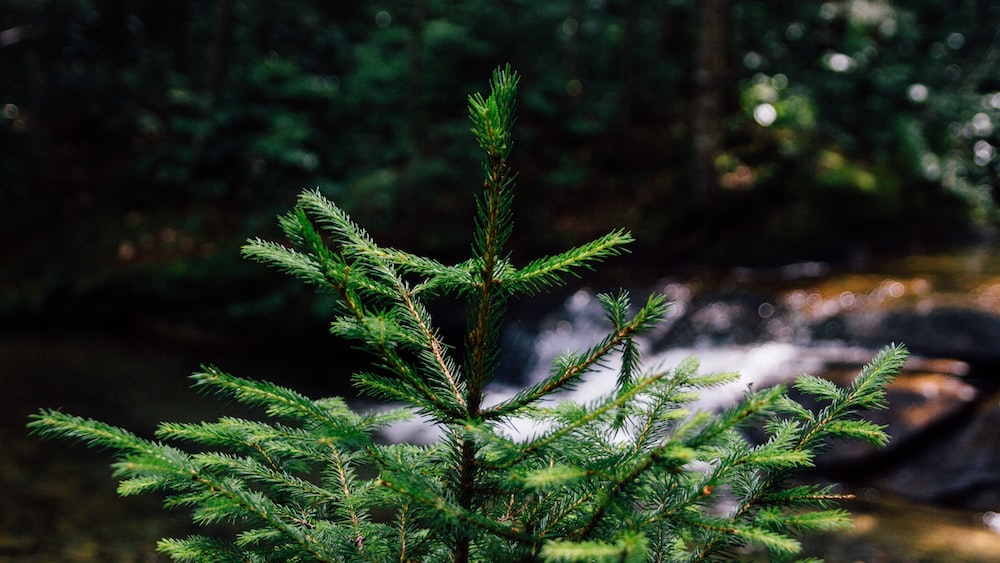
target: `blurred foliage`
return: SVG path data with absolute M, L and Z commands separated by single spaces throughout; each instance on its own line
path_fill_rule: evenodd
M 453 101 L 481 88 L 484 70 L 509 61 L 523 75 L 515 164 L 521 172 L 516 256 L 571 244 L 625 224 L 639 240 L 632 270 L 661 274 L 676 261 L 771 261 L 844 257 L 943 241 L 995 221 L 1000 109 L 998 7 L 990 2 L 854 0 L 794 3 L 730 0 L 722 141 L 711 182 L 719 188 L 709 207 L 693 193 L 691 132 L 700 14 L 693 0 L 511 0 L 485 3 L 433 0 L 338 2 L 83 0 L 4 0 L 0 23 L 0 194 L 6 213 L 0 229 L 10 249 L 0 268 L 0 304 L 10 310 L 49 303 L 128 294 L 197 304 L 200 296 L 226 294 L 231 314 L 283 306 L 286 301 L 260 288 L 275 283 L 240 262 L 236 248 L 249 235 L 267 236 L 275 212 L 288 207 L 302 187 L 318 186 L 386 243 L 448 259 L 465 253 L 469 226 L 451 218 L 471 216 L 479 168 L 462 107 Z

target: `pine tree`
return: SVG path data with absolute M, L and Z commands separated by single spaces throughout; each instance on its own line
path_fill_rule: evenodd
M 195 386 L 264 410 L 267 421 L 223 417 L 214 422 L 161 424 L 153 441 L 101 422 L 46 409 L 34 415 L 28 427 L 40 436 L 67 438 L 114 450 L 120 495 L 163 492 L 166 506 L 190 508 L 195 524 L 232 523 L 240 531 L 231 537 L 194 536 L 159 541 L 158 549 L 178 561 L 724 561 L 747 544 L 767 551 L 774 560 L 791 560 L 800 550 L 795 535 L 844 527 L 850 522 L 831 486 L 793 484 L 791 478 L 804 469 L 831 438 L 855 438 L 882 445 L 888 440 L 883 428 L 856 416 L 860 410 L 884 407 L 884 388 L 903 365 L 906 350 L 895 345 L 880 352 L 847 389 L 807 375 L 793 385 L 825 406 L 814 413 L 791 399 L 784 386 L 748 391 L 740 403 L 719 414 L 691 409 L 700 392 L 737 379 L 738 374 L 700 374 L 694 358 L 670 369 L 646 369 L 635 338 L 657 325 L 669 308 L 665 297 L 655 294 L 636 308 L 625 291 L 599 296 L 609 324 L 609 335 L 584 350 L 558 357 L 547 377 L 493 403 L 486 394 L 499 357 L 503 315 L 508 299 L 540 293 L 601 260 L 622 253 L 632 237 L 621 229 L 571 250 L 516 266 L 504 248 L 511 232 L 515 176 L 508 165 L 518 76 L 507 67 L 494 71 L 489 97 L 469 96 L 472 131 L 483 152 L 484 183 L 477 210 L 471 258 L 454 266 L 378 244 L 341 209 L 314 190 L 302 193 L 295 209 L 279 219 L 291 246 L 255 239 L 242 249 L 247 258 L 273 266 L 334 296 L 336 305 L 330 331 L 372 354 L 371 369 L 350 376 L 360 393 L 400 406 L 358 413 L 341 398 L 312 399 L 276 384 L 236 377 L 210 366 L 193 376 Z M 444 341 L 426 307 L 443 296 L 467 302 L 468 327 L 460 347 Z M 386 425 L 422 415 L 442 430 L 443 438 L 429 445 L 384 443 L 379 434 Z M 618 365 L 616 385 L 607 395 L 588 404 L 554 400 L 554 395 L 595 376 L 596 366 Z M 529 438 L 516 438 L 507 430 L 522 423 L 536 429 Z M 765 428 L 766 440 L 750 442 L 746 428 Z

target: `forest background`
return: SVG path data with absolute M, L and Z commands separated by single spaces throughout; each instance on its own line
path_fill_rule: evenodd
M 275 237 L 273 216 L 290 206 L 302 188 L 317 186 L 383 243 L 447 260 L 466 254 L 480 166 L 461 100 L 482 88 L 489 70 L 507 61 L 523 76 L 513 161 L 520 173 L 514 257 L 565 248 L 620 226 L 631 230 L 638 241 L 630 258 L 616 260 L 605 272 L 619 284 L 640 283 L 676 269 L 816 260 L 848 261 L 872 254 L 943 246 L 987 235 L 995 224 L 1000 110 L 1000 4 L 976 0 L 781 2 L 742 0 L 581 0 L 466 2 L 450 0 L 322 1 L 3 1 L 0 18 L 0 236 L 6 242 L 0 262 L 0 318 L 119 318 L 136 313 L 210 323 L 300 321 L 292 304 L 309 301 L 301 289 L 242 261 L 237 250 L 249 236 Z

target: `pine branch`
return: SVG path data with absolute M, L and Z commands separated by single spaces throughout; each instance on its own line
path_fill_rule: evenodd
M 515 95 L 519 78 L 509 67 L 495 70 L 490 83 L 491 94 L 485 100 L 479 93 L 469 97 L 469 110 L 473 125 L 473 132 L 484 153 L 484 168 L 486 176 L 483 195 L 477 206 L 476 230 L 473 245 L 473 256 L 481 268 L 474 276 L 479 289 L 474 295 L 466 348 L 468 357 L 466 369 L 469 380 L 467 405 L 470 418 L 479 416 L 483 387 L 491 379 L 504 297 L 499 291 L 498 267 L 512 228 L 511 202 L 514 179 L 506 163 L 512 145 L 511 131 L 514 120 Z
M 647 546 L 648 542 L 642 534 L 625 532 L 616 542 L 590 541 L 583 542 L 553 541 L 546 542 L 541 551 L 543 561 L 558 563 L 589 562 L 619 562 L 637 563 L 646 561 L 648 555 Z
M 421 484 L 405 477 L 403 472 L 398 473 L 386 472 L 378 483 L 405 497 L 432 509 L 436 515 L 460 526 L 470 526 L 487 531 L 500 537 L 530 544 L 539 544 L 542 540 L 536 536 L 522 532 L 513 527 L 503 525 L 493 519 L 487 518 L 458 504 L 450 501 L 443 496 L 430 493 L 426 484 Z
M 419 340 L 423 352 L 422 357 L 424 365 L 428 368 L 425 373 L 432 377 L 451 394 L 455 401 L 454 408 L 469 412 L 464 393 L 468 391 L 462 388 L 461 376 L 454 362 L 448 354 L 448 348 L 441 340 L 437 332 L 432 328 L 430 318 L 427 312 L 419 302 L 415 301 L 411 293 L 403 283 L 397 280 L 396 290 L 403 313 L 403 324 L 419 335 Z
M 299 201 L 302 210 L 301 217 L 294 225 L 293 232 L 298 233 L 293 240 L 302 240 L 301 232 L 305 227 L 302 221 L 309 222 L 305 212 L 309 211 L 316 215 L 319 223 L 325 226 L 351 258 L 362 259 L 366 262 L 385 264 L 390 266 L 402 274 L 416 274 L 421 280 L 413 290 L 413 294 L 427 293 L 432 295 L 440 290 L 449 291 L 460 291 L 473 283 L 471 262 L 455 266 L 447 266 L 435 260 L 396 249 L 380 246 L 362 229 L 355 224 L 345 212 L 325 197 L 317 190 L 304 192 Z
M 831 403 L 816 415 L 814 424 L 802 435 L 799 448 L 811 447 L 816 440 L 832 429 L 842 434 L 871 440 L 877 445 L 885 443 L 888 438 L 879 426 L 866 422 L 848 419 L 856 412 L 868 409 L 882 409 L 886 407 L 885 398 L 885 388 L 901 370 L 909 354 L 903 346 L 891 345 L 878 352 L 874 358 L 862 368 L 847 390 L 838 390 Z M 806 393 L 810 389 L 807 381 Z
M 548 288 L 564 284 L 562 276 L 566 274 L 575 275 L 578 269 L 591 269 L 592 264 L 628 251 L 624 247 L 634 241 L 631 235 L 623 230 L 616 230 L 590 242 L 553 256 L 534 260 L 524 267 L 500 278 L 501 283 L 522 293 L 534 294 Z
M 535 384 L 525 387 L 512 398 L 497 404 L 482 413 L 483 418 L 499 418 L 511 415 L 521 409 L 536 402 L 558 390 L 567 388 L 578 382 L 582 376 L 605 360 L 610 352 L 633 337 L 651 328 L 665 314 L 666 304 L 662 297 L 651 297 L 646 306 L 642 308 L 630 322 L 619 327 L 603 341 L 590 349 L 578 355 L 567 356 L 558 360 L 554 371 L 550 376 Z
M 231 542 L 226 542 L 216 538 L 194 535 L 184 539 L 162 539 L 157 544 L 157 551 L 167 555 L 176 561 L 184 563 L 202 563 L 206 561 L 225 563 L 263 563 L 268 560 L 263 556 L 235 547 Z
M 797 442 L 792 451 L 809 453 L 821 445 L 820 441 L 830 436 L 830 428 L 844 432 L 842 425 L 846 423 L 848 428 L 857 428 L 849 418 L 863 406 L 870 408 L 884 407 L 885 386 L 898 374 L 905 362 L 907 354 L 905 348 L 898 346 L 889 346 L 878 353 L 869 363 L 864 366 L 849 388 L 836 393 L 837 397 L 832 397 L 830 387 L 811 380 L 805 380 L 805 388 L 818 391 L 820 395 L 831 399 L 832 403 L 818 414 L 806 417 L 807 424 L 801 427 Z M 756 509 L 764 506 L 764 499 L 789 475 L 786 467 L 767 472 L 757 473 L 752 480 L 742 484 L 744 491 L 739 503 L 730 516 L 731 521 L 736 522 Z M 702 553 L 706 555 L 719 545 L 724 545 L 723 537 L 715 536 L 706 541 Z M 767 547 L 782 553 L 778 546 Z M 861 427 L 870 428 L 870 423 L 862 423 Z M 787 399 L 774 402 L 787 404 Z M 863 438 L 865 433 L 859 433 Z
M 246 405 L 264 407 L 269 415 L 280 418 L 289 418 L 303 422 L 326 426 L 339 427 L 350 418 L 351 413 L 344 403 L 335 406 L 330 403 L 319 404 L 292 390 L 270 383 L 231 376 L 212 366 L 203 366 L 203 371 L 192 376 L 194 386 L 213 390 L 221 394 L 227 395 Z
M 619 229 L 584 245 L 515 268 L 505 248 L 513 227 L 512 206 L 516 176 L 509 166 L 518 76 L 507 67 L 494 71 L 488 96 L 469 96 L 473 135 L 483 152 L 483 191 L 477 199 L 471 258 L 453 265 L 382 246 L 318 189 L 302 193 L 295 208 L 278 219 L 290 247 L 253 238 L 242 248 L 245 258 L 265 263 L 332 294 L 336 305 L 329 331 L 374 355 L 372 367 L 349 374 L 355 386 L 368 396 L 400 402 L 404 407 L 360 415 L 341 398 L 312 399 L 280 385 L 235 377 L 210 366 L 193 376 L 194 386 L 264 410 L 272 422 L 223 417 L 214 422 L 160 424 L 153 441 L 101 422 L 42 409 L 28 425 L 34 435 L 69 439 L 112 450 L 121 496 L 156 491 L 165 494 L 165 506 L 190 508 L 194 524 L 230 523 L 238 528 L 230 541 L 196 536 L 161 540 L 157 549 L 178 561 L 597 561 L 676 561 L 727 560 L 746 544 L 765 549 L 776 560 L 787 560 L 801 549 L 794 535 L 842 528 L 849 519 L 835 504 L 845 498 L 829 486 L 787 485 L 791 476 L 808 467 L 828 439 L 854 438 L 880 445 L 888 440 L 883 427 L 860 418 L 859 411 L 885 407 L 885 388 L 905 362 L 905 349 L 893 346 L 879 353 L 846 390 L 812 375 L 799 378 L 795 388 L 825 405 L 815 413 L 790 398 L 783 386 L 748 392 L 740 403 L 719 413 L 691 410 L 701 391 L 736 380 L 736 373 L 701 374 L 693 357 L 670 369 L 645 369 L 637 338 L 663 320 L 668 306 L 664 297 L 654 294 L 635 313 L 627 292 L 598 295 L 610 327 L 607 336 L 583 351 L 558 358 L 548 376 L 491 407 L 483 408 L 484 390 L 496 371 L 503 314 L 510 297 L 537 293 L 626 250 L 632 235 Z M 466 300 L 468 321 L 460 365 L 427 312 L 431 300 L 447 294 Z M 411 417 L 424 414 L 445 433 L 441 441 L 425 446 L 379 443 L 376 437 L 385 426 Z M 613 391 L 587 404 L 544 402 L 572 387 L 599 367 L 618 371 Z M 545 426 L 537 435 L 522 440 L 509 437 L 503 427 L 522 420 Z M 764 429 L 768 439 L 752 445 L 741 431 L 755 424 Z M 717 487 L 731 495 L 734 506 L 722 515 Z
M 96 420 L 70 415 L 49 409 L 44 409 L 38 413 L 30 415 L 29 428 L 32 434 L 48 438 L 63 438 L 84 443 L 92 447 L 107 448 L 119 455 L 128 455 L 154 462 L 161 467 L 174 468 L 181 474 L 192 469 L 186 462 L 187 457 L 185 453 L 175 448 L 143 439 L 128 431 Z
M 589 408 L 582 410 L 580 416 L 575 417 L 562 426 L 524 444 L 517 458 L 505 462 L 509 464 L 513 464 L 530 456 L 582 428 L 587 427 L 609 413 L 613 413 L 634 398 L 661 379 L 668 376 L 671 372 L 661 372 L 649 375 L 637 380 L 632 388 L 598 402 Z
M 243 248 L 243 256 L 258 262 L 273 266 L 282 271 L 312 285 L 323 286 L 327 283 L 327 274 L 318 262 L 308 255 L 285 247 L 279 244 L 259 239 L 251 239 Z

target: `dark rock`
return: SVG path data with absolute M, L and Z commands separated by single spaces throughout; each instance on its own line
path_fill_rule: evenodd
M 977 511 L 995 511 L 1000 504 L 1000 399 L 1000 393 L 996 393 L 979 402 L 964 424 L 936 440 L 928 442 L 917 455 L 877 479 L 874 485 L 905 496 L 914 500 L 949 505 Z
M 879 347 L 892 342 L 903 342 L 912 353 L 927 357 L 940 357 L 961 359 L 972 364 L 1000 364 L 1000 316 L 984 311 L 948 307 L 944 308 L 935 308 L 925 312 L 910 310 L 847 312 L 819 323 L 812 331 L 817 339 L 839 339 L 848 342 L 871 347 Z
M 987 393 L 967 380 L 968 364 L 954 360 L 913 357 L 903 372 L 887 390 L 888 409 L 862 413 L 863 418 L 885 426 L 891 440 L 885 448 L 879 448 L 857 441 L 836 442 L 816 460 L 818 471 L 834 479 L 877 488 L 911 501 L 982 511 L 996 510 L 1000 503 L 1000 411 L 1000 392 Z M 819 375 L 846 387 L 860 369 L 860 365 L 831 367 Z
M 937 436 L 951 434 L 956 426 L 964 423 L 979 394 L 976 388 L 963 380 L 962 376 L 967 370 L 967 365 L 957 361 L 911 357 L 901 375 L 886 389 L 887 409 L 860 413 L 863 418 L 884 426 L 891 439 L 888 445 L 882 448 L 856 440 L 835 442 L 830 449 L 822 454 L 818 462 L 820 468 L 850 480 L 859 474 L 877 472 L 881 468 L 892 467 L 932 445 Z M 820 375 L 843 386 L 848 386 L 862 366 L 830 368 Z

